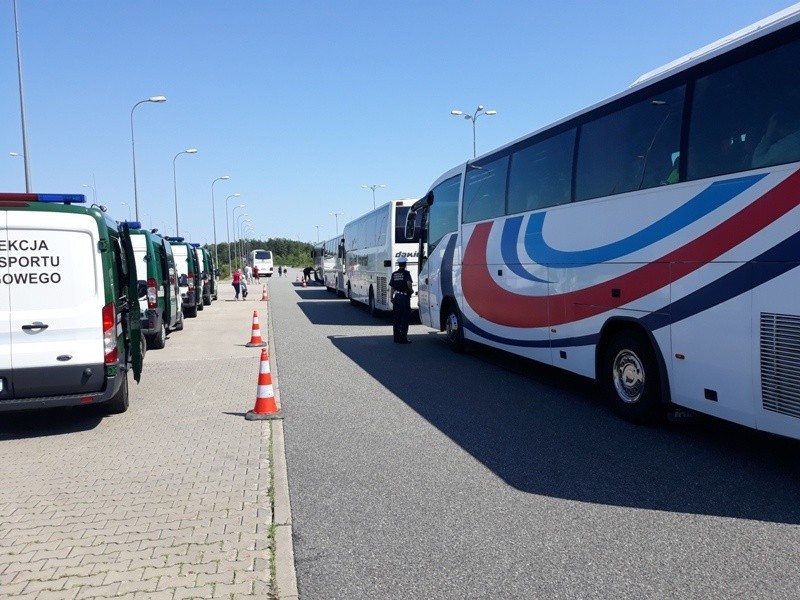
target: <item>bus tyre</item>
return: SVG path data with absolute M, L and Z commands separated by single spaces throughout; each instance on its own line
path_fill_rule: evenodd
M 465 347 L 465 342 L 463 330 L 463 321 L 458 308 L 454 302 L 448 302 L 444 315 L 444 321 L 445 339 L 448 346 L 453 350 L 460 353 L 464 351 Z
M 117 392 L 106 404 L 106 414 L 120 414 L 126 412 L 129 406 L 128 372 L 121 370 L 122 384 Z
M 369 302 L 368 306 L 370 315 L 374 317 L 378 316 L 380 312 L 376 306 L 373 290 L 370 288 L 369 297 Z
M 356 305 L 357 303 L 354 299 L 352 295 L 351 286 L 350 287 L 349 283 L 346 289 L 346 295 L 352 305 Z
M 162 323 L 159 330 L 155 335 L 149 337 L 147 341 L 147 347 L 155 349 L 164 349 L 166 342 L 166 328 L 163 322 Z
M 651 345 L 641 334 L 629 330 L 625 330 L 614 334 L 604 351 L 602 382 L 606 397 L 613 411 L 625 420 L 639 424 L 654 424 L 660 421 L 665 414 L 665 407 L 660 398 L 660 374 L 654 352 Z

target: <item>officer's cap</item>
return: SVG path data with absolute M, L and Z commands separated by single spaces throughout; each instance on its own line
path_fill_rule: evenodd
M 401 256 L 397 259 L 397 263 L 400 264 L 405 264 L 407 263 L 407 259 L 405 256 Z

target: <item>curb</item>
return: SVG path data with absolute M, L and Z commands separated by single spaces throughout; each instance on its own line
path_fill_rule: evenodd
M 274 482 L 275 488 L 275 504 L 273 508 L 273 523 L 276 527 L 276 544 L 275 559 L 276 585 L 278 592 L 277 598 L 281 600 L 290 600 L 299 598 L 294 560 L 292 533 L 291 510 L 284 440 L 284 420 L 275 420 L 270 423 L 271 429 L 270 443 L 272 444 Z M 273 332 L 272 310 L 268 304 L 267 309 L 269 347 L 275 352 L 275 342 Z M 277 359 L 274 363 L 275 382 L 274 391 L 280 412 L 284 413 L 280 398 L 280 385 L 277 370 Z

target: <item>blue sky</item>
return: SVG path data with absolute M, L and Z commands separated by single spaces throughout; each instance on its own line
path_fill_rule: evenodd
M 256 238 L 280 237 L 313 242 L 335 236 L 336 227 L 372 209 L 372 192 L 363 184 L 387 184 L 375 192 L 378 203 L 397 198 L 422 196 L 437 176 L 473 155 L 471 122 L 449 115 L 452 108 L 472 112 L 479 103 L 499 114 L 476 120 L 479 155 L 626 88 L 643 73 L 793 4 L 786 0 L 565 1 L 547 4 L 521 0 L 368 2 L 235 0 L 17 0 L 23 70 L 29 159 L 33 191 L 94 194 L 118 220 L 135 211 L 130 116 L 135 103 L 151 96 L 166 95 L 167 103 L 140 105 L 134 112 L 139 219 L 172 235 L 175 229 L 175 182 L 181 234 L 203 243 L 213 243 L 212 181 L 226 174 L 231 180 L 213 183 L 217 242 L 227 241 L 226 223 L 237 221 Z M 23 160 L 8 153 L 23 152 L 12 0 L 0 0 L 0 191 L 25 191 Z M 180 155 L 172 166 L 176 154 L 196 146 L 196 155 Z

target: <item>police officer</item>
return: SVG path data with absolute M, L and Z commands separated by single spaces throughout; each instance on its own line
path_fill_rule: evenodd
M 411 309 L 410 308 L 410 299 L 413 292 L 413 287 L 411 275 L 406 269 L 407 258 L 402 256 L 397 259 L 397 270 L 392 273 L 389 284 L 392 290 L 393 315 L 394 319 L 393 324 L 393 331 L 394 343 L 407 344 L 412 343 L 407 337 L 409 325 Z

